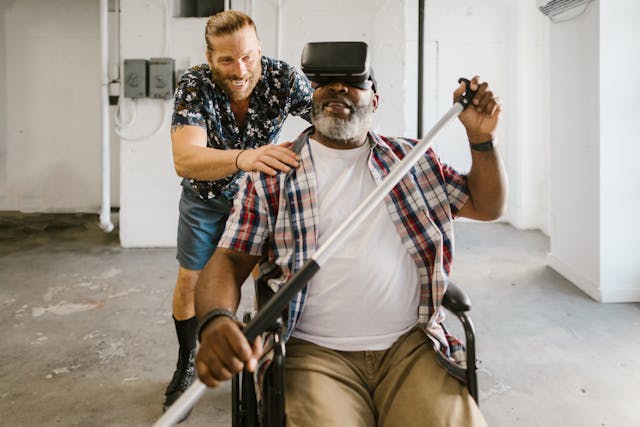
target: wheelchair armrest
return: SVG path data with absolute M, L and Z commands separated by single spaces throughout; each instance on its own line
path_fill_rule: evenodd
M 465 312 L 470 311 L 471 307 L 471 302 L 467 295 L 465 294 L 463 290 L 453 283 L 449 283 L 447 289 L 443 298 L 443 306 L 448 310 L 455 312 Z
M 473 324 L 467 313 L 471 308 L 471 301 L 461 288 L 452 283 L 449 283 L 442 302 L 443 306 L 457 317 L 462 324 L 466 339 L 465 343 L 466 347 L 466 368 L 460 369 L 457 365 L 449 371 L 459 378 L 466 378 L 466 383 L 470 394 L 479 405 L 479 400 L 477 380 L 477 365 L 475 349 L 475 334 Z

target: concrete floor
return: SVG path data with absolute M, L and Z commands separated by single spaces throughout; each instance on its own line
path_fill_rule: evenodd
M 18 216 L 6 213 L 0 215 L 0 424 L 10 426 L 132 426 L 152 424 L 161 413 L 162 394 L 175 365 L 176 347 L 170 312 L 171 295 L 177 268 L 173 249 L 121 249 L 116 234 L 104 235 L 96 226 L 97 217 L 82 215 L 40 215 Z M 634 388 L 640 386 L 640 304 L 598 304 L 545 265 L 549 239 L 537 231 L 522 232 L 502 224 L 458 223 L 457 228 L 457 251 L 453 279 L 465 288 L 474 303 L 473 317 L 477 330 L 480 373 L 481 408 L 491 426 L 621 426 L 640 426 L 640 392 Z M 229 385 L 206 393 L 184 426 L 230 426 Z M 251 307 L 251 295 L 243 300 L 243 306 Z

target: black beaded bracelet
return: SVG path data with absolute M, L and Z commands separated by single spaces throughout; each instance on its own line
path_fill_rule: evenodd
M 492 150 L 494 148 L 493 139 L 491 140 L 479 143 L 470 143 L 471 150 L 472 149 L 476 151 L 484 152 Z
M 210 322 L 219 317 L 226 317 L 230 318 L 235 321 L 237 320 L 235 315 L 232 311 L 222 308 L 218 308 L 209 312 L 205 315 L 202 318 L 199 322 L 197 329 L 197 336 L 199 343 L 201 339 L 201 332 Z

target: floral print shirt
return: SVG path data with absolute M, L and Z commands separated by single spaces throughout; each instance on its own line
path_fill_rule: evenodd
M 214 83 L 209 65 L 205 64 L 194 66 L 182 75 L 176 88 L 172 125 L 193 125 L 205 128 L 207 133 L 207 146 L 216 149 L 251 149 L 276 141 L 286 117 L 291 114 L 310 120 L 312 89 L 306 77 L 293 67 L 282 61 L 261 57 L 262 75 L 252 93 L 248 112 L 244 127 L 239 127 L 232 112 L 230 100 L 220 87 Z M 224 195 L 229 201 L 233 199 L 239 187 L 239 181 L 244 172 L 237 172 L 232 175 L 215 181 L 200 181 L 191 179 L 191 184 L 203 200 Z

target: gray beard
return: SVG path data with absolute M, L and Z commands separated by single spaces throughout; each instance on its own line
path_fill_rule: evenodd
M 340 141 L 349 144 L 360 144 L 362 135 L 367 133 L 371 126 L 373 118 L 373 109 L 370 105 L 364 106 L 355 106 L 349 118 L 345 119 L 337 118 L 326 114 L 318 104 L 314 103 L 312 107 L 312 112 L 311 114 L 312 122 L 318 132 L 331 140 Z

